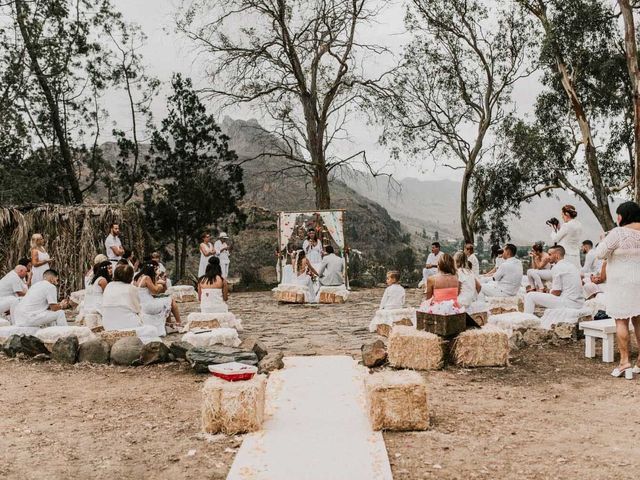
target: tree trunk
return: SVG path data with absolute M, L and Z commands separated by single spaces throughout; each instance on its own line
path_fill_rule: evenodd
M 460 215 L 462 232 L 465 243 L 466 242 L 474 243 L 475 232 L 474 231 L 474 227 L 471 223 L 469 218 L 468 201 L 468 191 L 472 173 L 467 167 L 463 176 L 460 192 Z
M 331 208 L 330 193 L 328 175 L 326 165 L 323 164 L 316 167 L 316 173 L 314 176 L 313 180 L 315 192 L 315 200 L 316 208 L 322 210 L 327 210 Z
M 634 112 L 634 155 L 632 184 L 634 189 L 634 198 L 636 202 L 640 202 L 640 74 L 637 55 L 636 32 L 632 8 L 630 4 L 629 0 L 618 0 L 624 22 L 625 30 L 625 46 L 627 66 L 631 84 Z
M 183 277 L 180 270 L 180 262 L 181 256 L 179 240 L 177 230 L 174 234 L 174 250 L 175 268 L 175 272 L 176 276 L 175 280 L 178 281 Z
M 25 23 L 25 15 L 23 0 L 16 0 L 15 2 L 17 23 L 34 72 L 38 83 L 45 97 L 51 120 L 52 125 L 60 146 L 63 167 L 66 174 L 68 185 L 70 186 L 74 203 L 82 203 L 83 197 L 74 168 L 71 150 L 67 141 L 62 121 L 57 103 L 55 99 L 49 83 L 49 79 L 40 66 L 36 47 L 33 43 L 29 32 Z
M 187 249 L 187 236 L 183 234 L 182 241 L 180 261 L 180 275 L 177 280 L 184 278 L 185 273 L 186 269 Z

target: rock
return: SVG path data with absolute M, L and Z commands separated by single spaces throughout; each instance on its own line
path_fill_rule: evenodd
M 139 360 L 142 352 L 143 344 L 141 340 L 136 336 L 131 336 L 129 337 L 124 337 L 117 340 L 113 345 L 111 349 L 111 362 L 117 365 L 132 365 Z
M 362 345 L 361 350 L 363 363 L 366 367 L 373 368 L 383 365 L 387 360 L 387 353 L 386 346 L 382 340 L 376 340 L 375 342 Z
M 110 351 L 109 343 L 99 338 L 87 341 L 80 345 L 78 355 L 78 362 L 86 362 L 100 364 L 105 364 L 109 363 Z
M 20 354 L 26 357 L 33 357 L 39 354 L 44 354 L 48 356 L 49 352 L 42 341 L 36 337 L 31 335 L 13 335 L 7 339 L 4 345 L 3 349 L 6 355 L 13 358 Z
M 523 333 L 520 331 L 516 330 L 509 339 L 509 343 L 510 349 L 514 350 L 518 350 L 526 346 Z
M 240 349 L 221 345 L 216 345 L 208 347 L 197 347 L 189 350 L 185 356 L 197 373 L 209 373 L 208 366 L 211 365 L 232 362 L 237 362 L 256 366 L 258 363 L 257 355 L 253 352 L 247 352 Z
M 241 344 L 239 348 L 245 351 L 253 351 L 257 356 L 259 361 L 263 359 L 268 353 L 267 349 L 262 342 L 260 342 L 257 336 L 250 336 L 245 339 Z
M 523 336 L 523 339 L 526 345 L 538 345 L 542 344 L 546 342 L 550 339 L 550 332 L 544 329 L 540 328 L 527 329 Z
M 149 365 L 157 363 L 164 363 L 169 361 L 170 349 L 162 342 L 156 341 L 144 345 L 140 356 L 140 360 L 143 365 Z
M 284 364 L 283 359 L 284 356 L 282 352 L 277 352 L 266 355 L 258 364 L 258 373 L 269 373 L 275 370 L 284 368 Z
M 176 341 L 172 343 L 169 348 L 171 352 L 175 357 L 177 359 L 186 359 L 186 353 L 193 348 L 193 345 L 188 342 L 182 341 Z
M 77 336 L 69 336 L 67 337 L 60 338 L 54 343 L 51 354 L 51 358 L 59 363 L 72 364 L 76 363 L 79 349 L 79 342 Z
M 571 323 L 559 323 L 554 325 L 552 329 L 558 337 L 560 339 L 577 339 L 577 335 L 578 325 Z
M 35 356 L 30 359 L 34 362 L 43 362 L 48 361 L 51 359 L 50 355 L 44 354 L 39 354 Z

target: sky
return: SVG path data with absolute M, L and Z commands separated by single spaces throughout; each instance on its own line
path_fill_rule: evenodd
M 141 51 L 149 72 L 165 83 L 164 89 L 151 107 L 157 123 L 165 115 L 164 100 L 168 91 L 166 86 L 173 72 L 179 72 L 192 78 L 196 87 L 206 86 L 208 82 L 203 73 L 203 58 L 196 55 L 193 44 L 175 32 L 173 19 L 181 0 L 114 0 L 115 4 L 127 20 L 139 24 L 149 39 Z M 368 161 L 383 172 L 392 174 L 398 179 L 413 177 L 425 180 L 458 179 L 461 173 L 441 166 L 437 167 L 427 159 L 408 159 L 404 157 L 398 162 L 390 160 L 389 152 L 377 142 L 380 131 L 378 127 L 369 125 L 365 117 L 361 116 L 352 120 L 349 126 L 350 142 L 340 146 L 346 153 L 353 152 L 354 148 L 366 150 Z M 364 39 L 386 45 L 394 55 L 400 56 L 403 44 L 410 40 L 403 23 L 405 10 L 401 0 L 392 0 L 381 13 L 378 25 L 370 26 L 360 32 Z M 517 84 L 512 96 L 519 113 L 531 112 L 536 93 L 541 88 L 535 77 L 530 77 Z M 108 98 L 111 121 L 117 122 L 120 128 L 127 129 L 128 106 L 123 95 L 111 93 Z M 245 119 L 256 118 L 262 120 L 255 112 L 245 111 L 220 110 L 219 105 L 209 102 L 209 110 L 218 116 L 220 121 L 226 116 Z M 382 70 L 387 66 L 383 62 L 393 62 L 389 56 L 376 66 Z

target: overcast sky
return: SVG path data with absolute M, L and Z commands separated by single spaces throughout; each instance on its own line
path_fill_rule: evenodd
M 173 72 L 180 72 L 192 78 L 197 87 L 207 85 L 202 70 L 202 58 L 196 58 L 192 44 L 174 32 L 173 18 L 179 1 L 167 0 L 113 0 L 128 21 L 138 23 L 149 38 L 142 52 L 150 73 L 165 83 L 169 81 Z M 458 173 L 445 167 L 434 168 L 432 163 L 424 161 L 419 166 L 415 160 L 408 164 L 405 160 L 401 166 L 390 162 L 388 152 L 377 144 L 379 129 L 367 125 L 366 120 L 362 118 L 353 120 L 350 127 L 352 145 L 345 145 L 345 154 L 357 147 L 366 150 L 370 162 L 399 178 L 408 177 L 415 177 L 423 179 L 458 179 Z M 380 17 L 379 24 L 361 32 L 365 39 L 374 40 L 385 45 L 397 55 L 401 53 L 403 44 L 410 39 L 403 25 L 404 9 L 401 0 L 397 0 L 385 9 Z M 523 81 L 516 88 L 513 96 L 519 112 L 525 113 L 530 111 L 539 86 L 534 77 Z M 108 98 L 111 117 L 123 129 L 127 128 L 127 105 L 122 95 L 114 95 Z M 209 103 L 210 111 L 220 116 L 220 120 L 226 115 L 236 118 L 247 119 L 258 116 L 249 112 L 227 111 L 221 114 L 217 105 Z M 166 88 L 152 106 L 156 122 L 165 115 L 164 101 L 167 92 Z

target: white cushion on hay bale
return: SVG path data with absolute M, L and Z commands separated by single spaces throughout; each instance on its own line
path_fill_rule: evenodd
M 228 312 L 224 313 L 215 313 L 193 312 L 188 315 L 184 331 L 189 331 L 200 328 L 205 328 L 209 329 L 214 328 L 233 328 L 239 331 L 242 331 L 242 327 L 241 320 L 232 313 Z M 215 324 L 217 321 L 217 327 Z
M 83 343 L 89 340 L 96 338 L 95 334 L 88 327 L 72 326 L 53 326 L 40 329 L 34 335 L 41 340 L 47 347 L 52 347 L 58 339 L 73 336 L 78 338 L 79 343 Z
M 592 308 L 585 306 L 579 309 L 567 308 L 546 309 L 541 319 L 541 324 L 542 328 L 549 329 L 555 324 L 564 323 L 568 323 L 575 324 L 580 322 L 593 320 Z
M 168 288 L 167 291 L 177 303 L 196 302 L 198 298 L 194 287 L 189 285 L 177 285 Z
M 369 332 L 376 332 L 379 325 L 387 325 L 391 327 L 397 322 L 407 319 L 411 321 L 414 327 L 416 323 L 416 316 L 414 308 L 403 308 L 399 309 L 378 309 L 375 314 L 369 325 Z
M 506 331 L 510 337 L 514 330 L 520 328 L 540 328 L 541 324 L 540 318 L 532 314 L 520 312 L 511 312 L 489 316 L 487 324 L 493 325 Z
M 274 294 L 275 299 L 282 302 L 293 303 L 305 303 L 310 301 L 310 293 L 308 287 L 302 285 L 292 284 L 281 284 L 271 290 Z
M 0 343 L 4 343 L 7 339 L 13 335 L 34 335 L 39 329 L 39 327 L 28 327 L 16 326 L 10 325 L 12 326 L 0 326 Z
M 219 344 L 231 347 L 238 347 L 241 343 L 236 330 L 232 328 L 218 328 L 210 330 L 189 331 L 182 336 L 182 341 L 188 342 L 195 347 L 207 347 Z
M 319 303 L 344 303 L 347 299 L 349 295 L 349 291 L 347 290 L 345 284 L 338 286 L 321 286 L 319 290 Z

